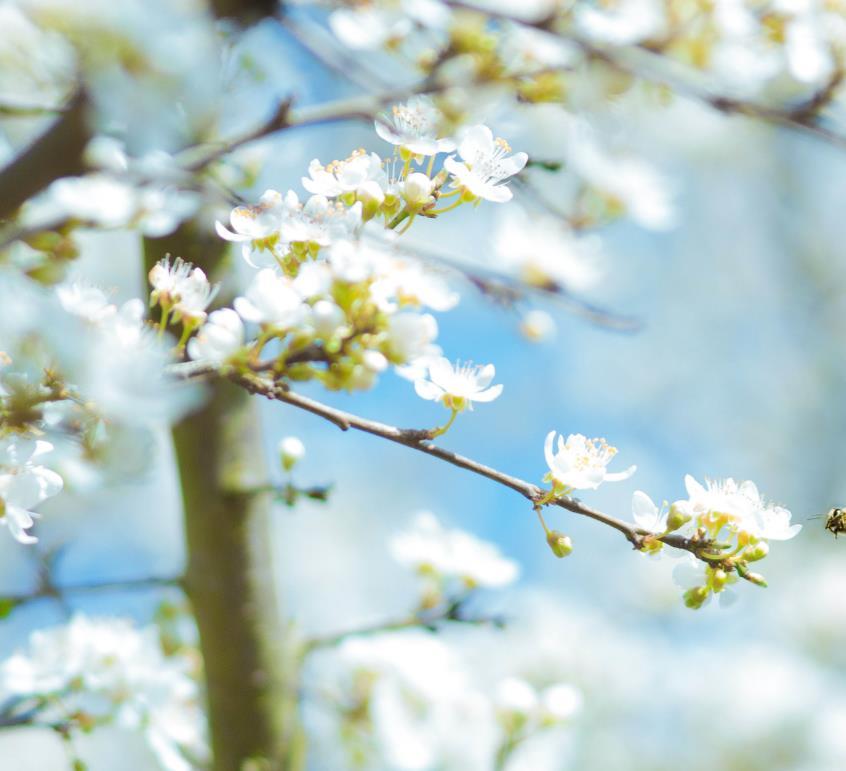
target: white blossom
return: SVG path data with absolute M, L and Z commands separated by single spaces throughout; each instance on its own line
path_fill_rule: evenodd
M 389 317 L 387 324 L 387 354 L 398 364 L 405 364 L 433 352 L 433 342 L 437 336 L 438 328 L 435 318 L 429 314 L 421 314 L 410 312 L 399 312 Z
M 452 289 L 446 279 L 432 268 L 416 259 L 387 255 L 385 260 L 377 270 L 379 275 L 371 285 L 371 297 L 385 312 L 393 312 L 397 306 L 408 306 L 427 307 L 439 312 L 445 312 L 456 306 L 460 299 L 460 295 Z
M 577 27 L 587 36 L 597 41 L 620 46 L 633 44 L 653 39 L 660 39 L 667 31 L 667 21 L 663 5 L 655 0 L 616 0 L 606 5 L 579 4 L 575 9 L 575 19 Z
M 667 525 L 667 512 L 660 509 L 647 494 L 642 491 L 638 490 L 633 493 L 632 504 L 632 508 L 633 518 L 638 527 L 651 532 L 663 533 Z
M 295 328 L 305 317 L 307 310 L 300 294 L 293 285 L 291 280 L 267 267 L 257 273 L 244 295 L 235 299 L 234 306 L 239 315 L 246 321 L 283 329 Z
M 538 309 L 532 309 L 525 314 L 522 319 L 520 325 L 520 330 L 529 341 L 535 343 L 546 341 L 552 339 L 558 330 L 554 319 L 548 312 Z
M 790 525 L 791 514 L 787 509 L 765 503 L 754 483 L 750 481 L 738 482 L 731 478 L 723 480 L 707 480 L 704 486 L 687 474 L 684 480 L 689 499 L 675 502 L 674 506 L 688 515 L 699 525 L 725 526 L 733 532 L 743 532 L 756 538 L 776 540 L 787 540 L 793 538 L 802 528 L 800 524 Z
M 242 244 L 242 256 L 252 266 L 271 264 L 275 262 L 272 249 L 273 241 L 277 238 L 286 210 L 284 199 L 279 191 L 268 189 L 261 197 L 258 204 L 251 206 L 240 206 L 233 209 L 230 215 L 231 231 L 218 221 L 215 222 L 216 233 L 225 240 Z M 269 259 L 261 253 L 266 249 L 270 249 Z
M 302 441 L 297 436 L 286 436 L 279 441 L 278 450 L 282 466 L 285 470 L 289 470 L 301 460 L 305 455 L 306 450 Z
M 61 699 L 46 700 L 38 719 L 59 721 L 75 714 L 82 714 L 133 730 L 142 730 L 151 748 L 167 771 L 189 771 L 193 767 L 180 750 L 184 749 L 202 758 L 207 754 L 203 733 L 203 716 L 200 709 L 198 688 L 188 673 L 188 662 L 180 656 L 164 657 L 158 642 L 158 630 L 154 627 L 138 630 L 128 620 L 108 618 L 97 619 L 76 614 L 66 625 L 35 632 L 31 635 L 27 649 L 15 654 L 0 665 L 0 694 L 32 697 L 61 693 Z
M 190 358 L 196 361 L 202 361 L 220 365 L 242 349 L 245 343 L 245 328 L 240 316 L 233 309 L 225 308 L 213 312 L 209 315 L 208 320 L 194 337 L 188 341 L 187 352 Z
M 81 318 L 94 325 L 100 324 L 118 312 L 116 306 L 110 303 L 105 292 L 98 287 L 78 281 L 74 281 L 70 283 L 61 284 L 56 287 L 56 294 L 62 307 L 70 313 Z
M 585 124 L 575 124 L 569 134 L 566 157 L 569 167 L 590 185 L 605 196 L 613 207 L 618 207 L 640 225 L 651 230 L 665 230 L 673 226 L 675 218 L 672 196 L 667 181 L 647 162 L 631 155 L 612 152 L 600 146 Z
M 393 106 L 391 114 L 382 114 L 375 122 L 376 133 L 384 140 L 403 149 L 416 156 L 431 156 L 443 152 L 452 152 L 455 148 L 455 142 L 449 138 L 438 137 L 443 119 L 442 115 L 430 98 L 424 95 L 416 95 L 403 104 Z
M 464 189 L 474 196 L 494 202 L 502 203 L 511 200 L 512 192 L 504 183 L 506 179 L 520 172 L 528 162 L 528 155 L 522 151 L 509 156 L 511 149 L 507 142 L 500 138 L 494 139 L 492 132 L 487 126 L 478 125 L 467 129 L 458 147 L 461 163 L 451 156 L 444 160 L 444 168 L 453 175 L 453 186 Z
M 439 357 L 430 363 L 428 369 L 429 380 L 417 380 L 414 385 L 417 394 L 424 399 L 443 402 L 447 407 L 457 410 L 468 408 L 472 410 L 474 402 L 489 402 L 494 400 L 502 393 L 503 385 L 490 385 L 495 375 L 495 368 L 493 364 L 478 366 L 468 364 L 461 366 L 459 362 L 454 366 L 445 357 Z
M 568 683 L 556 683 L 543 689 L 540 695 L 540 712 L 542 721 L 555 722 L 564 722 L 570 719 L 582 709 L 583 697 L 581 690 Z
M 219 286 L 211 286 L 203 270 L 177 257 L 172 264 L 169 256 L 155 264 L 147 276 L 153 288 L 151 295 L 151 302 L 161 304 L 174 312 L 176 320 L 185 319 L 195 323 L 202 323 L 206 317 L 206 309 L 217 294 Z
M 14 538 L 22 544 L 31 544 L 37 542 L 36 538 L 25 531 L 34 525 L 34 520 L 40 516 L 32 509 L 46 499 L 55 495 L 62 489 L 63 480 L 57 473 L 46 467 L 33 462 L 37 458 L 51 451 L 54 446 L 48 442 L 39 440 L 12 439 L 5 442 L 0 451 L 0 524 L 6 525 Z
M 311 161 L 308 168 L 309 177 L 302 177 L 303 187 L 310 193 L 332 198 L 348 193 L 357 193 L 361 191 L 368 195 L 374 195 L 375 191 L 370 183 L 375 183 L 384 200 L 384 188 L 387 184 L 387 177 L 380 157 L 375 153 L 366 154 L 364 150 L 357 150 L 349 158 L 339 161 L 333 161 L 324 167 L 317 158 Z
M 498 710 L 508 718 L 514 715 L 524 718 L 532 717 L 538 707 L 538 695 L 535 689 L 523 679 L 515 676 L 509 676 L 498 683 L 495 690 L 494 702 Z
M 325 195 L 312 195 L 303 205 L 294 191 L 288 191 L 284 200 L 285 214 L 280 227 L 280 233 L 283 240 L 288 243 L 313 243 L 322 246 L 327 246 L 335 240 L 351 237 L 362 224 L 362 205 L 360 201 L 349 207 L 337 201 L 330 201 Z
M 596 489 L 603 481 L 620 481 L 628 478 L 637 470 L 634 465 L 621 472 L 608 472 L 607 466 L 616 454 L 618 449 L 611 446 L 603 439 L 587 439 L 583 434 L 570 434 L 566 440 L 558 435 L 557 448 L 554 449 L 556 431 L 550 431 L 546 438 L 544 449 L 545 457 L 550 470 L 551 480 L 568 489 Z
M 503 267 L 529 285 L 542 288 L 581 292 L 592 288 L 602 276 L 600 261 L 600 243 L 597 237 L 578 237 L 558 218 L 539 216 L 530 217 L 526 211 L 518 207 L 512 206 L 507 208 L 497 226 L 494 241 L 496 253 Z
M 319 300 L 309 309 L 307 322 L 317 337 L 327 341 L 339 337 L 346 337 L 350 332 L 345 313 L 336 303 L 330 300 Z
M 389 543 L 391 554 L 399 563 L 423 572 L 432 572 L 445 579 L 456 578 L 471 586 L 498 588 L 510 584 L 518 577 L 519 569 L 516 563 L 502 556 L 494 545 L 481 541 L 462 530 L 444 528 L 433 514 L 425 511 L 416 517 L 410 530 L 393 537 Z

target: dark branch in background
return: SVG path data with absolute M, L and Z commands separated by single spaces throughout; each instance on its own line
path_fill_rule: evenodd
M 403 243 L 402 252 L 422 260 L 438 264 L 458 274 L 483 294 L 507 306 L 512 305 L 531 294 L 544 296 L 563 305 L 569 310 L 595 324 L 619 332 L 638 332 L 642 325 L 639 319 L 602 308 L 576 296 L 565 286 L 551 282 L 544 286 L 529 284 L 516 277 L 479 265 L 467 264 L 466 260 L 413 244 Z
M 793 106 L 781 108 L 768 106 L 715 93 L 705 84 L 694 82 L 694 78 L 702 76 L 667 56 L 649 49 L 646 45 L 613 48 L 596 44 L 571 32 L 557 29 L 558 18 L 554 12 L 547 17 L 533 20 L 519 17 L 504 11 L 478 6 L 462 0 L 443 0 L 444 4 L 458 10 L 465 10 L 485 15 L 490 18 L 532 28 L 560 39 L 573 45 L 589 58 L 602 62 L 621 73 L 668 88 L 680 96 L 703 103 L 725 114 L 741 115 L 810 135 L 846 150 L 846 136 L 820 123 L 818 113 L 833 100 L 844 76 L 843 72 L 837 71 L 831 81 L 805 101 Z
M 210 0 L 209 4 L 211 10 L 217 18 L 231 18 L 243 23 L 253 23 L 271 15 L 278 10 L 280 0 Z
M 81 156 L 90 136 L 87 120 L 88 99 L 83 91 L 78 91 L 65 110 L 50 127 L 8 165 L 0 170 L 0 220 L 7 219 L 28 199 L 42 190 L 57 178 L 81 174 L 85 169 Z
M 352 429 L 371 434 L 426 454 L 491 480 L 516 491 L 535 506 L 545 505 L 545 497 L 548 492 L 531 483 L 485 465 L 479 462 L 432 444 L 429 430 L 403 429 L 369 420 L 329 406 L 291 391 L 283 384 L 274 383 L 255 376 L 235 373 L 229 376 L 231 380 L 251 393 L 286 403 L 319 416 L 345 431 Z M 633 524 L 591 508 L 576 499 L 563 496 L 547 503 L 600 522 L 618 531 L 637 549 L 642 549 L 646 537 L 660 535 L 638 528 Z M 709 560 L 701 556 L 701 552 L 707 547 L 707 543 L 701 540 L 689 539 L 677 534 L 669 534 L 659 539 L 667 545 L 690 552 L 707 562 L 720 560 Z
M 63 585 L 55 584 L 47 573 L 42 572 L 38 587 L 32 592 L 0 595 L 0 618 L 5 617 L 20 605 L 33 601 L 47 598 L 63 601 L 67 595 L 80 593 L 84 594 L 101 591 L 134 591 L 165 588 L 183 588 L 181 577 L 144 577 L 133 579 L 114 580 L 94 583 Z
M 446 606 L 434 612 L 420 612 L 400 619 L 381 622 L 310 639 L 305 644 L 305 653 L 336 646 L 351 638 L 372 636 L 395 631 L 416 628 L 422 628 L 434 632 L 443 624 L 451 622 L 460 624 L 503 628 L 506 624 L 506 619 L 501 616 L 471 616 L 463 614 L 464 604 L 462 598 L 447 602 Z

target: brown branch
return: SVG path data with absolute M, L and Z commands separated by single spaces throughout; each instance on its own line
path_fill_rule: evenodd
M 466 616 L 461 613 L 464 599 L 449 600 L 445 606 L 434 612 L 419 612 L 404 618 L 379 622 L 360 627 L 309 639 L 304 643 L 304 652 L 307 654 L 317 650 L 336 646 L 351 638 L 371 636 L 408 629 L 427 629 L 435 632 L 440 624 L 449 622 L 468 625 L 504 627 L 506 622 L 502 616 Z
M 82 584 L 61 585 L 53 583 L 42 575 L 39 587 L 30 593 L 0 594 L 0 603 L 18 605 L 40 599 L 48 598 L 57 599 L 71 593 L 84 593 L 102 591 L 132 591 L 159 588 L 182 588 L 182 577 L 147 577 Z
M 363 418 L 335 408 L 293 392 L 284 385 L 272 382 L 255 376 L 234 373 L 229 376 L 231 380 L 251 393 L 264 396 L 269 399 L 283 402 L 312 413 L 334 424 L 344 431 L 353 429 L 377 436 L 431 456 L 491 480 L 517 492 L 534 505 L 555 505 L 571 512 L 597 521 L 618 531 L 637 549 L 642 548 L 646 536 L 652 536 L 673 547 L 688 551 L 707 562 L 716 561 L 703 558 L 700 553 L 707 544 L 701 540 L 689 539 L 677 534 L 662 535 L 639 528 L 633 524 L 587 506 L 577 499 L 562 497 L 546 503 L 544 499 L 548 492 L 533 484 L 431 443 L 429 430 L 403 429 Z
M 45 133 L 38 137 L 31 145 L 0 171 L 0 220 L 8 219 L 24 202 L 60 177 L 76 175 L 84 171 L 82 155 L 90 135 L 87 123 L 87 99 L 84 91 L 78 91 L 67 108 Z
M 613 48 L 596 44 L 569 31 L 562 31 L 557 27 L 558 17 L 554 11 L 548 16 L 536 19 L 522 18 L 507 11 L 484 7 L 462 0 L 444 0 L 444 4 L 458 10 L 472 11 L 494 19 L 528 27 L 550 35 L 572 44 L 587 57 L 604 63 L 619 72 L 668 88 L 682 97 L 701 102 L 722 113 L 740 115 L 810 135 L 846 150 L 846 136 L 819 123 L 817 119 L 818 113 L 832 101 L 843 79 L 843 73 L 838 71 L 828 84 L 800 104 L 784 108 L 776 108 L 715 93 L 704 85 L 699 85 L 677 74 L 668 72 L 667 61 L 671 62 L 670 67 L 679 68 L 678 63 L 644 45 Z M 646 68 L 639 67 L 638 62 L 626 61 L 626 57 L 639 57 Z

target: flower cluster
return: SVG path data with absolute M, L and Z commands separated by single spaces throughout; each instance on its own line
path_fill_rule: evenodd
M 445 598 L 457 598 L 476 588 L 501 588 L 514 582 L 519 574 L 519 567 L 515 562 L 503 556 L 494 545 L 481 541 L 463 530 L 444 528 L 435 516 L 429 512 L 422 512 L 415 519 L 411 529 L 393 537 L 389 544 L 391 555 L 401 564 L 412 569 L 426 581 L 422 605 L 426 609 L 436 606 Z
M 198 687 L 191 674 L 191 661 L 180 656 L 164 656 L 155 626 L 140 630 L 127 620 L 76 615 L 66 625 L 33 632 L 27 650 L 16 653 L 0 665 L 0 692 L 6 699 L 14 698 L 22 711 L 35 710 L 40 720 L 62 726 L 66 732 L 85 731 L 111 724 L 143 731 L 152 751 L 166 771 L 187 771 L 196 766 L 190 761 L 207 755 Z
M 210 285 L 204 272 L 179 258 L 171 264 L 169 255 L 150 269 L 149 280 L 153 288 L 150 299 L 152 305 L 160 305 L 162 314 L 161 323 L 163 329 L 170 320 L 182 323 L 185 336 L 189 335 L 194 328 L 205 322 L 207 315 L 206 310 L 218 292 L 219 287 Z
M 582 695 L 580 691 L 568 683 L 555 683 L 539 690 L 521 677 L 509 676 L 500 681 L 496 686 L 494 701 L 498 717 L 509 740 L 515 744 L 533 733 L 568 721 L 581 709 Z
M 724 602 L 732 596 L 726 589 L 740 578 L 761 586 L 767 586 L 764 577 L 750 570 L 750 564 L 765 558 L 769 551 L 768 540 L 789 540 L 798 534 L 802 526 L 790 523 L 791 515 L 789 510 L 765 501 L 752 481 L 738 482 L 730 478 L 721 481 L 707 480 L 703 486 L 689 475 L 684 479 L 688 497 L 660 509 L 642 490 L 634 493 L 633 510 L 636 523 L 650 534 L 645 537 L 644 551 L 654 553 L 662 549 L 661 537 L 673 532 L 686 537 L 695 545 L 693 551 L 676 570 L 677 581 L 685 588 L 684 601 L 687 606 L 695 609 L 704 605 L 715 594 Z
M 412 379 L 423 398 L 441 401 L 456 414 L 478 401 L 490 401 L 500 394 L 501 386 L 490 386 L 494 366 L 454 368 L 439 357 L 437 320 L 425 310 L 446 311 L 459 299 L 437 271 L 402 251 L 397 239 L 419 217 L 434 218 L 465 203 L 486 200 L 502 203 L 512 197 L 505 182 L 526 165 L 526 153 L 509 154 L 508 146 L 483 125 L 469 128 L 457 143 L 442 133 L 443 117 L 429 97 L 417 96 L 376 120 L 376 133 L 395 146 L 396 158 L 386 162 L 375 153 L 358 150 L 345 159 L 325 164 L 313 159 L 301 184 L 312 195 L 302 202 L 296 192 L 267 190 L 256 205 L 235 207 L 228 227 L 217 222 L 219 236 L 240 245 L 243 258 L 256 270 L 243 293 L 227 308 L 205 315 L 215 292 L 200 269 L 167 258 L 151 270 L 152 302 L 162 307 L 161 329 L 171 320 L 181 320 L 189 357 L 198 362 L 272 372 L 275 377 L 301 381 L 316 379 L 329 389 L 359 390 L 371 387 L 379 374 L 392 365 Z M 458 155 L 449 155 L 435 174 L 438 155 L 457 149 Z
M 32 527 L 38 515 L 33 508 L 62 489 L 63 480 L 57 473 L 34 461 L 54 449 L 50 442 L 12 438 L 4 441 L 0 447 L 0 524 L 6 525 L 14 538 L 22 544 L 35 543 L 38 539 L 26 532 Z

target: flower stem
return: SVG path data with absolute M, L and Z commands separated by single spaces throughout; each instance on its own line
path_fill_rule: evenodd
M 398 236 L 399 235 L 403 234 L 408 231 L 412 224 L 415 218 L 416 214 L 411 214 L 408 219 L 406 223 L 402 228 L 397 231 Z
M 539 503 L 534 506 L 534 509 L 547 536 L 549 537 L 550 531 L 546 523 L 542 513 L 542 507 Z
M 429 211 L 428 214 L 433 215 L 437 215 L 442 214 L 458 207 L 464 202 L 463 198 L 460 198 L 448 206 L 441 209 L 434 209 Z
M 162 338 L 168 323 L 170 315 L 170 307 L 166 307 L 162 309 L 158 332 L 158 337 Z
M 392 229 L 404 221 L 410 214 L 408 210 L 405 209 L 398 214 L 388 223 L 387 228 Z
M 433 429 L 430 433 L 431 438 L 435 438 L 444 434 L 447 432 L 454 422 L 460 411 L 453 409 L 451 416 L 447 422 L 443 426 Z
M 185 324 L 183 327 L 183 331 L 178 344 L 177 349 L 179 352 L 183 351 L 188 340 L 193 330 L 193 326 L 189 324 Z
M 435 160 L 436 156 L 432 155 L 430 157 L 426 172 L 427 176 L 431 178 Z

